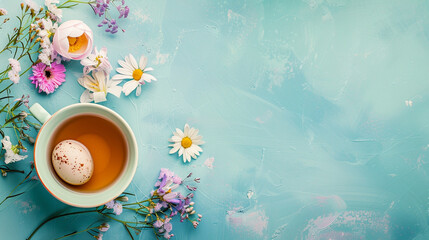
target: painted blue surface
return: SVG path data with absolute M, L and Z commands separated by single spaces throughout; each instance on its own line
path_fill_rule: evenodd
M 108 48 L 110 61 L 115 62 L 129 53 L 147 55 L 158 82 L 144 85 L 141 97 L 109 97 L 105 105 L 120 113 L 134 129 L 141 151 L 138 172 L 128 190 L 144 195 L 149 193 L 160 168 L 167 167 L 184 176 L 190 171 L 203 179 L 195 198 L 198 210 L 205 216 L 197 231 L 187 224 L 174 224 L 175 239 L 428 239 L 429 127 L 427 120 L 429 116 L 429 5 L 428 1 L 374 0 L 348 1 L 344 0 L 246 1 L 129 1 L 131 12 L 128 21 L 120 23 L 127 33 L 111 36 L 96 28 L 99 21 L 86 6 L 64 11 L 64 20 L 81 19 L 94 29 L 95 46 Z M 24 239 L 42 219 L 68 207 L 51 197 L 41 184 L 33 184 L 25 194 L 8 202 L 0 208 L 1 239 Z M 77 101 L 84 89 L 75 81 L 83 71 L 78 62 L 66 63 L 68 81 L 51 95 L 38 94 L 24 78 L 14 91 L 15 95 L 29 92 L 32 101 L 42 103 L 50 113 Z M 190 164 L 183 164 L 178 157 L 168 154 L 167 140 L 176 127 L 182 128 L 185 122 L 199 129 L 206 142 L 202 156 Z M 38 239 L 61 235 L 84 228 L 94 221 L 82 216 L 59 220 L 42 229 Z M 103 239 L 126 239 L 126 233 L 120 224 L 113 224 Z M 11 175 L 0 181 L 0 193 L 4 194 L 12 188 L 21 176 Z M 1 0 L 1 6 L 6 7 L 11 15 L 18 13 L 18 5 L 13 1 Z M 214 157 L 213 169 L 208 168 L 203 162 Z M 144 232 L 139 239 L 152 239 L 152 232 Z M 90 239 L 90 235 L 81 235 L 73 239 Z M 28 168 L 28 159 L 18 165 Z M 8 60 L 2 56 L 2 64 Z

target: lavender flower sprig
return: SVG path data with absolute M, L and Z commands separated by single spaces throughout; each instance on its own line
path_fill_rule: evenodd
M 156 189 L 152 191 L 150 197 L 144 200 L 131 203 L 125 203 L 129 201 L 129 196 L 135 196 L 127 192 L 103 206 L 91 210 L 71 212 L 51 217 L 42 222 L 31 234 L 27 240 L 32 239 L 37 231 L 45 224 L 52 220 L 65 216 L 94 213 L 102 216 L 104 221 L 114 221 L 122 224 L 131 238 L 134 239 L 134 235 L 139 233 L 144 229 L 152 229 L 157 239 L 162 238 L 169 239 L 175 235 L 171 233 L 173 228 L 171 221 L 173 217 L 180 216 L 180 222 L 189 221 L 196 229 L 202 218 L 202 214 L 197 214 L 195 208 L 195 203 L 192 201 L 196 187 L 191 186 L 189 182 L 199 182 L 200 178 L 190 179 L 191 173 L 183 180 L 168 169 L 161 169 L 158 180 L 155 184 Z M 111 225 L 104 225 L 104 227 L 89 227 L 83 230 L 74 232 L 63 236 L 63 238 L 85 232 L 87 232 L 99 240 Z M 120 219 L 116 216 L 123 214 L 123 211 L 129 211 L 136 214 L 133 219 L 128 221 Z M 179 186 L 183 189 L 193 189 L 185 196 L 178 192 Z
M 101 27 L 105 26 L 106 27 L 105 32 L 107 32 L 113 34 L 117 33 L 119 28 L 120 29 L 124 32 L 126 31 L 120 27 L 117 23 L 117 20 L 121 18 L 127 18 L 130 10 L 128 6 L 126 5 L 124 0 L 121 0 L 119 5 L 116 5 L 117 0 L 96 0 L 95 2 L 91 2 L 90 5 L 93 9 L 96 16 L 97 14 L 99 17 L 103 17 L 103 20 L 96 26 Z M 113 16 L 109 13 L 110 9 L 110 5 L 112 5 L 113 9 L 117 10 L 119 14 L 117 18 L 111 17 Z

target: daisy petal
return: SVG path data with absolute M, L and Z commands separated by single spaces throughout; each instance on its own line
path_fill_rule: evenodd
M 126 82 L 123 86 L 123 91 L 126 96 L 127 96 L 140 84 L 137 81 L 133 80 Z
M 190 129 L 188 124 L 185 124 L 184 130 L 184 134 L 185 136 L 189 136 L 189 131 Z
M 182 132 L 183 131 L 177 128 L 176 129 L 177 134 L 178 132 L 179 137 L 183 138 L 184 137 L 185 137 L 184 133 Z
M 178 151 L 180 147 L 180 144 L 175 144 L 173 148 L 170 150 L 169 154 L 172 154 Z
M 171 142 L 176 142 L 174 143 L 178 142 L 181 142 L 182 140 L 183 139 L 177 136 L 171 136 L 173 137 L 168 140 Z
M 132 66 L 130 65 L 126 62 L 122 60 L 119 60 L 118 62 L 120 66 L 121 66 L 126 69 L 130 70 L 128 71 L 133 71 Z
M 117 72 L 122 74 L 125 75 L 129 75 L 130 75 L 130 76 L 134 73 L 128 69 L 124 68 L 117 68 L 116 70 Z
M 192 147 L 195 147 L 196 151 L 201 152 L 203 152 L 202 148 L 197 145 L 193 144 Z
M 145 73 L 142 75 L 142 79 L 145 81 L 150 83 L 153 79 L 153 81 L 157 81 L 157 80 L 154 76 L 150 74 Z
M 144 72 L 152 71 L 155 70 L 151 67 L 148 67 L 144 69 Z
M 112 86 L 114 87 L 109 87 L 107 91 L 107 92 L 112 94 L 119 98 L 121 94 L 122 90 L 122 87 L 118 86 Z
M 138 69 L 139 68 L 137 64 L 136 60 L 132 54 L 129 54 L 129 59 L 133 68 L 136 69 Z
M 144 69 L 146 72 L 145 66 L 146 68 L 147 63 L 147 59 L 143 54 L 140 58 L 139 63 L 139 67 L 140 69 Z
M 141 85 L 140 83 L 137 87 L 136 94 L 136 96 L 139 96 L 141 93 Z
M 184 152 L 184 148 L 182 147 L 180 147 L 179 152 L 179 157 L 182 156 L 183 152 Z
M 113 80 L 128 79 L 132 79 L 132 76 L 131 75 L 127 75 L 117 74 L 113 76 L 112 79 Z

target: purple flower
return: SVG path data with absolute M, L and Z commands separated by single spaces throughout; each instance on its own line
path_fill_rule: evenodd
M 32 82 L 30 83 L 35 84 L 36 88 L 39 88 L 39 93 L 43 91 L 48 94 L 53 93 L 65 80 L 65 73 L 66 69 L 62 64 L 54 62 L 49 66 L 41 62 L 32 67 L 33 71 L 31 76 L 29 78 Z

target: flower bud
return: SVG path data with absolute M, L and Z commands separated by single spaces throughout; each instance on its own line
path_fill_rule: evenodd
M 55 33 L 53 40 L 53 47 L 55 51 L 63 57 L 75 60 L 80 60 L 86 57 L 91 53 L 93 44 L 93 35 L 92 31 L 86 24 L 79 20 L 71 20 L 61 24 Z

